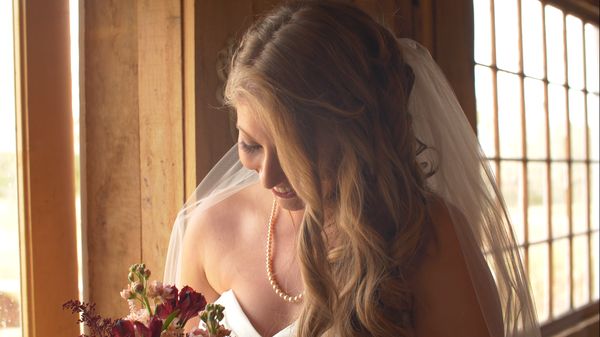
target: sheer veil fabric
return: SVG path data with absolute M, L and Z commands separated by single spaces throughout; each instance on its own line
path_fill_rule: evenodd
M 438 66 L 424 47 L 411 39 L 401 39 L 399 42 L 406 62 L 414 72 L 415 80 L 409 101 L 409 111 L 412 116 L 415 136 L 429 148 L 418 156 L 419 161 L 435 167 L 435 174 L 428 179 L 429 187 L 444 200 L 450 212 L 466 263 L 485 319 L 492 337 L 510 337 L 517 336 L 540 337 L 540 332 L 525 272 L 519 256 L 519 249 L 513 233 L 507 209 L 488 163 L 453 91 Z M 238 159 L 237 146 L 233 146 L 212 169 L 180 211 L 173 227 L 166 262 L 164 279 L 166 283 L 179 284 L 179 274 L 186 264 L 181 259 L 181 248 L 188 220 L 197 212 L 202 212 L 245 187 L 258 182 L 258 174 L 243 168 Z M 490 294 L 490 281 L 496 282 L 497 294 Z

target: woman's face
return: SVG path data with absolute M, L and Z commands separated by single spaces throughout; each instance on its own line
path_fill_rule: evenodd
M 248 105 L 242 104 L 237 106 L 237 128 L 239 132 L 238 141 L 238 149 L 240 160 L 244 167 L 256 171 L 259 175 L 260 181 L 264 188 L 271 190 L 278 203 L 282 208 L 293 211 L 303 209 L 305 205 L 293 189 L 281 167 L 274 142 L 268 131 L 260 121 L 256 118 Z

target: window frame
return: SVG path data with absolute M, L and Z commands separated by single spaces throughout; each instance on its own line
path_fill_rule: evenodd
M 24 337 L 32 337 L 54 335 L 79 335 L 79 329 L 75 317 L 62 310 L 62 304 L 68 300 L 78 298 L 73 139 L 72 129 L 69 27 L 69 0 L 46 1 L 26 0 L 13 0 L 15 58 L 16 118 L 17 140 L 17 170 L 19 205 L 19 228 L 21 279 L 21 324 Z
M 569 123 L 567 123 L 567 152 L 565 160 L 557 160 L 550 155 L 550 137 L 548 95 L 548 86 L 546 52 L 546 28 L 543 28 L 544 89 L 546 124 L 546 159 L 537 160 L 529 158 L 527 152 L 527 136 L 524 92 L 525 88 L 524 83 L 526 76 L 523 70 L 523 54 L 522 9 L 521 0 L 517 0 L 517 7 L 519 71 L 511 74 L 518 76 L 520 83 L 520 103 L 522 146 L 522 158 L 505 158 L 500 151 L 500 137 L 497 75 L 499 71 L 505 72 L 496 65 L 495 17 L 494 8 L 494 2 L 500 0 L 490 0 L 491 12 L 491 53 L 492 58 L 491 65 L 479 64 L 473 58 L 473 68 L 480 66 L 490 69 L 492 74 L 493 107 L 495 135 L 495 155 L 487 158 L 496 169 L 498 185 L 501 183 L 500 162 L 514 162 L 521 163 L 521 172 L 523 183 L 521 201 L 523 205 L 523 225 L 524 237 L 522 246 L 524 250 L 524 264 L 528 271 L 528 259 L 529 247 L 534 244 L 542 242 L 548 242 L 549 275 L 550 283 L 548 287 L 550 300 L 549 317 L 542 325 L 542 336 L 551 336 L 576 329 L 583 329 L 590 324 L 598 324 L 599 300 L 592 300 L 592 275 L 591 242 L 593 233 L 597 233 L 598 229 L 591 228 L 591 178 L 591 169 L 592 163 L 598 163 L 590 158 L 590 133 L 586 129 L 586 160 L 576 160 L 571 157 L 571 138 Z M 568 166 L 568 177 L 569 181 L 567 201 L 569 205 L 567 210 L 569 226 L 568 233 L 566 237 L 569 241 L 569 259 L 570 277 L 569 290 L 570 310 L 564 314 L 557 316 L 552 316 L 552 243 L 563 237 L 552 237 L 552 182 L 550 165 L 555 162 L 565 162 Z M 547 186 L 549 197 L 547 208 L 548 216 L 548 239 L 540 241 L 529 242 L 528 231 L 528 209 L 527 166 L 529 162 L 546 162 L 547 174 Z M 572 15 L 582 20 L 584 30 L 586 23 L 590 23 L 598 27 L 598 7 L 588 2 L 575 0 L 540 0 L 542 8 L 542 25 L 545 27 L 545 5 L 551 5 L 563 11 L 563 22 L 565 34 L 563 33 L 565 73 L 565 84 L 560 86 L 565 88 L 565 110 L 568 115 L 569 109 L 569 94 L 567 49 L 566 22 L 567 15 Z M 574 258 L 573 245 L 573 239 L 580 235 L 586 235 L 588 243 L 588 263 L 589 303 L 576 309 L 573 304 L 573 262 Z M 573 229 L 572 202 L 573 191 L 572 166 L 576 162 L 586 163 L 587 213 L 586 231 L 574 233 Z M 586 83 L 582 91 L 585 95 L 589 93 Z M 588 112 L 586 96 L 585 111 L 586 122 Z

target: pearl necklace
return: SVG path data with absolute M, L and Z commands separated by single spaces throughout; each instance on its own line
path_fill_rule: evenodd
M 278 209 L 276 199 L 274 199 L 273 204 L 268 223 L 267 243 L 266 248 L 266 270 L 269 281 L 275 293 L 281 298 L 285 301 L 291 303 L 298 303 L 302 301 L 304 295 L 304 291 L 295 296 L 291 296 L 284 292 L 276 280 L 273 274 L 273 239 L 274 227 L 277 217 Z

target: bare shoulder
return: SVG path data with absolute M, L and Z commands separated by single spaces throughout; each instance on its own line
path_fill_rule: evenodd
M 415 313 L 417 336 L 427 336 L 432 337 L 453 335 L 460 336 L 489 336 L 490 332 L 483 315 L 474 284 L 470 275 L 450 211 L 446 205 L 441 199 L 433 198 L 430 203 L 430 213 L 434 237 L 428 244 L 425 255 L 412 280 L 415 293 L 416 306 Z M 490 275 L 489 284 L 483 286 L 489 288 L 490 292 L 496 292 Z M 455 221 L 467 221 L 459 216 L 455 216 Z M 481 256 L 481 267 L 485 266 Z
M 205 210 L 192 214 L 186 231 L 186 238 L 195 241 L 199 243 L 208 244 L 220 242 L 221 246 L 223 240 L 230 240 L 234 239 L 242 224 L 242 219 L 246 219 L 261 208 L 256 205 L 262 201 L 256 196 L 261 194 L 263 189 L 257 184 L 253 184 L 228 197 Z
M 233 254 L 232 247 L 237 247 L 241 245 L 239 241 L 245 239 L 249 226 L 245 226 L 252 213 L 257 212 L 257 203 L 263 202 L 260 197 L 262 188 L 258 184 L 254 184 L 239 191 L 205 210 L 197 211 L 190 215 L 184 238 L 182 256 L 181 282 L 201 291 L 209 301 L 214 301 L 224 289 L 221 289 L 222 283 L 218 276 L 220 267 Z M 210 261 L 221 261 L 216 265 Z

